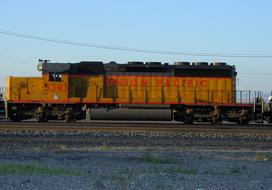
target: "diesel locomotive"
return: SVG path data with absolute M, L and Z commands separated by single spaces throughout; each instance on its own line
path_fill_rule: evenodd
M 215 123 L 220 123 L 225 120 L 241 124 L 245 124 L 252 120 L 261 121 L 265 118 L 269 118 L 271 114 L 265 108 L 265 103 L 261 97 L 257 94 L 249 91 L 237 91 L 236 86 L 236 77 L 237 73 L 235 67 L 222 62 L 209 63 L 205 62 L 176 62 L 172 64 L 157 62 L 129 62 L 125 64 L 119 64 L 115 62 L 106 63 L 95 61 L 84 61 L 77 63 L 52 63 L 40 60 L 38 66 L 38 70 L 42 72 L 40 77 L 9 77 L 6 81 L 5 104 L 5 112 L 7 117 L 12 121 L 20 121 L 26 119 L 35 118 L 40 122 L 45 122 L 49 120 L 65 120 L 70 122 L 87 118 L 93 119 L 144 120 L 175 120 L 190 124 L 196 121 L 201 121 Z

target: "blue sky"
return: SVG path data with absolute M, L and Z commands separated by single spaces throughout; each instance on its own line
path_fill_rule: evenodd
M 129 0 L 85 0 L 71 1 L 57 0 L 38 1 L 30 0 L 26 1 L 15 0 L 11 1 L 0 1 L 0 30 L 6 30 L 33 35 L 63 39 L 73 41 L 87 42 L 108 45 L 148 49 L 195 52 L 204 52 L 262 54 L 272 54 L 272 11 L 272 2 L 267 0 L 222 0 L 218 1 L 214 0 L 192 0 L 188 1 L 176 0 L 161 1 L 157 0 L 139 0 L 135 1 Z M 0 87 L 4 85 L 4 78 L 8 76 L 27 76 L 40 75 L 36 70 L 38 58 L 49 59 L 53 62 L 78 62 L 82 60 L 95 60 L 125 62 L 130 60 L 172 62 L 181 60 L 188 61 L 222 61 L 236 66 L 238 73 L 238 88 L 267 91 L 272 90 L 271 80 L 272 76 L 272 58 L 245 58 L 205 57 L 139 53 L 100 49 L 52 43 L 4 35 L 0 33 Z M 9 56 L 27 62 L 27 64 L 20 63 L 2 56 L 1 55 Z

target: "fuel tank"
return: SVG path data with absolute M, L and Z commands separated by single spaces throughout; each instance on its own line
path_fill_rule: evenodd
M 90 112 L 90 119 L 93 120 L 132 120 L 151 121 L 171 121 L 172 119 L 172 111 L 169 109 L 134 109 L 124 108 L 110 109 L 101 108 L 97 109 L 91 109 Z

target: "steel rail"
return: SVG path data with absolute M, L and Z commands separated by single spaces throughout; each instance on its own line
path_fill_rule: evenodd
M 250 129 L 255 129 L 253 128 L 260 129 L 271 129 L 272 131 L 272 125 L 270 124 L 263 124 L 259 123 L 244 125 L 240 125 L 228 123 L 222 124 L 199 123 L 191 124 L 183 124 L 179 122 L 173 122 L 161 121 L 163 122 L 155 121 L 104 121 L 95 120 L 97 121 L 89 121 L 77 122 L 73 123 L 57 121 L 53 121 L 41 123 L 34 121 L 13 122 L 5 121 L 0 122 L 0 126 L 6 125 L 15 126 L 37 126 L 35 127 L 44 126 L 56 126 L 54 127 L 63 126 L 76 126 L 80 127 L 83 126 L 87 127 L 98 126 L 102 127 L 113 126 L 125 126 L 129 125 L 131 127 L 137 127 L 141 125 L 158 128 L 161 127 L 165 127 L 166 124 L 168 128 L 178 127 L 181 128 L 194 128 L 192 127 L 199 128 L 217 128 L 215 129 L 222 128 L 232 128 L 232 129 L 236 128 L 243 129 L 241 128 Z

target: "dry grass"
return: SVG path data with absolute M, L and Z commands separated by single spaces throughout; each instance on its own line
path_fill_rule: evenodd
M 58 154 L 64 154 L 68 152 L 68 150 L 66 146 L 64 145 L 60 145 L 56 148 L 55 152 Z

